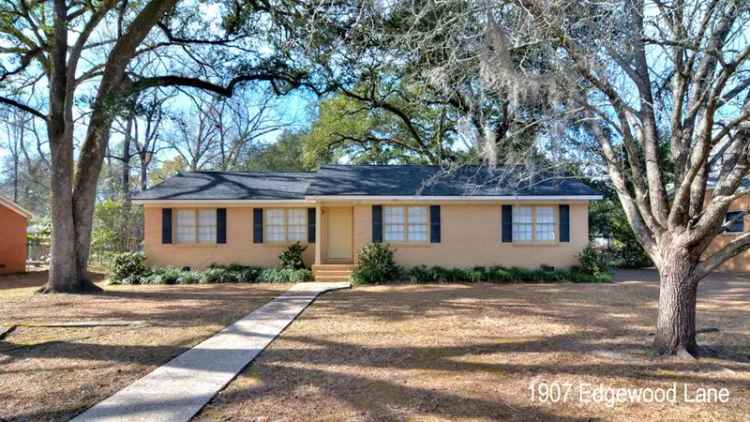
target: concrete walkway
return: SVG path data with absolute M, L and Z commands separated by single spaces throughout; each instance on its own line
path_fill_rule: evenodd
M 241 371 L 320 294 L 327 291 L 352 287 L 349 283 L 332 283 L 311 282 L 298 284 L 272 301 L 225 328 L 220 332 L 179 356 L 73 419 L 73 421 L 140 421 L 149 422 L 166 421 L 183 422 L 189 420 Z

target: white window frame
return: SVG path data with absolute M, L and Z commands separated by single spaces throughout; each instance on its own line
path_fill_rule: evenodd
M 553 206 L 536 206 L 534 209 L 534 240 L 541 242 L 554 242 L 558 240 L 558 224 L 555 209 Z M 547 209 L 550 211 L 551 221 L 540 222 L 540 209 Z M 551 238 L 542 238 L 542 235 L 551 235 Z M 545 230 L 540 232 L 540 228 Z
M 298 242 L 303 243 L 307 243 L 308 233 L 307 208 L 263 208 L 263 229 L 264 243 L 293 243 Z M 282 211 L 282 223 L 280 224 L 272 225 L 282 227 L 283 234 L 282 239 L 271 239 L 269 228 L 272 226 L 269 222 L 268 213 L 271 211 Z M 290 224 L 290 215 L 292 211 L 296 212 L 299 211 L 302 215 L 302 223 Z M 290 227 L 294 227 L 301 230 L 301 239 L 290 239 Z
M 205 245 L 207 244 L 211 245 L 216 244 L 216 236 L 218 225 L 216 208 L 174 208 L 175 216 L 173 220 L 172 230 L 174 234 L 174 243 L 182 245 L 201 244 Z M 180 229 L 179 214 L 182 213 L 190 213 L 193 221 L 192 228 L 192 235 L 189 240 L 180 239 Z M 213 213 L 213 224 L 201 224 L 199 216 L 200 212 L 208 212 Z M 199 235 L 202 227 L 213 227 L 212 236 L 207 240 L 201 240 Z
M 385 205 L 383 208 L 383 242 L 391 243 L 426 244 L 430 242 L 430 213 L 429 206 L 413 205 L 405 205 L 401 206 Z M 423 222 L 411 222 L 409 216 L 410 209 L 422 209 L 425 217 Z M 388 210 L 400 209 L 402 214 L 402 221 L 395 223 L 388 221 Z M 402 234 L 402 239 L 388 239 L 389 227 L 399 227 Z M 414 237 L 418 234 L 424 233 L 424 239 L 417 239 Z
M 513 243 L 542 243 L 554 244 L 559 243 L 559 206 L 556 204 L 547 204 L 545 205 L 513 205 L 512 238 Z M 538 221 L 537 212 L 539 208 L 549 208 L 552 212 L 552 223 L 541 223 Z M 552 231 L 553 239 L 540 239 L 539 224 L 552 225 Z M 517 222 L 516 218 L 520 213 L 519 209 L 526 208 L 530 209 L 530 214 L 531 218 L 530 222 Z M 530 238 L 526 239 L 519 239 L 518 232 L 516 226 L 522 224 L 526 227 L 530 227 Z M 502 241 L 502 232 L 501 239 Z
M 514 206 L 512 214 L 512 236 L 513 242 L 530 242 L 534 240 L 534 206 Z M 521 214 L 521 210 L 525 210 L 528 209 L 528 221 L 520 221 Z M 528 238 L 521 238 L 520 233 L 528 234 Z

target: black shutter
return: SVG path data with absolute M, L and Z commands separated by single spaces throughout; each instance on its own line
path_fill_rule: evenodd
M 227 237 L 227 212 L 226 208 L 218 208 L 216 211 L 217 224 L 216 241 L 219 244 L 225 244 Z
M 502 223 L 502 229 L 501 227 L 502 235 L 502 242 L 508 243 L 513 241 L 512 231 L 513 225 L 512 205 L 502 205 L 502 218 L 501 216 Z
M 263 243 L 263 208 L 253 208 L 253 239 L 254 243 Z
M 172 244 L 172 208 L 162 208 L 162 244 Z
M 382 222 L 383 214 L 382 205 L 372 205 L 372 241 L 375 243 L 381 243 L 383 239 L 383 220 Z
M 560 233 L 560 242 L 570 242 L 570 214 L 569 205 L 559 205 Z
M 441 209 L 439 205 L 431 205 L 430 208 L 430 239 L 431 243 L 441 243 Z
M 316 243 L 316 208 L 308 208 L 307 218 L 308 228 L 307 226 L 308 232 L 308 243 Z

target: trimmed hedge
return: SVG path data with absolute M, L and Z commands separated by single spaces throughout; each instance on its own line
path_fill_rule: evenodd
M 569 269 L 557 269 L 546 267 L 535 269 L 530 269 L 514 267 L 508 268 L 498 266 L 488 267 L 475 267 L 468 269 L 447 269 L 440 267 L 431 267 L 421 266 L 408 269 L 405 276 L 410 282 L 419 283 L 464 282 L 483 282 L 506 283 L 529 282 L 573 282 L 590 283 L 611 282 L 611 273 L 588 274 L 577 267 Z
M 312 271 L 305 269 L 293 269 L 263 268 L 233 264 L 228 266 L 213 265 L 204 271 L 190 271 L 172 267 L 157 268 L 136 274 L 130 274 L 124 277 L 113 275 L 110 279 L 110 284 L 143 285 L 204 284 L 233 283 L 293 283 L 313 280 Z
M 602 272 L 598 274 L 588 274 L 580 267 L 573 267 L 569 269 L 556 269 L 549 267 L 544 267 L 536 269 L 530 269 L 514 267 L 508 268 L 499 266 L 487 267 L 459 268 L 446 268 L 438 266 L 429 267 L 425 266 L 418 266 L 406 269 L 401 268 L 397 276 L 387 281 L 378 283 L 359 279 L 354 281 L 361 284 L 396 283 L 404 282 L 415 283 L 454 283 L 479 282 L 502 283 L 539 283 L 562 282 L 587 283 L 606 283 L 612 281 L 612 274 L 608 272 Z

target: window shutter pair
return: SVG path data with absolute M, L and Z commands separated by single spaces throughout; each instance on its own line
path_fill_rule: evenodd
M 513 241 L 512 233 L 513 223 L 513 209 L 512 205 L 503 205 L 501 215 L 502 232 L 501 236 L 504 243 L 508 243 Z M 560 242 L 570 242 L 570 212 L 569 205 L 561 205 L 559 207 L 559 220 Z
M 383 243 L 383 209 L 382 205 L 372 205 L 372 242 L 377 243 Z M 430 208 L 430 243 L 441 243 L 441 213 L 439 205 L 432 205 Z
M 172 244 L 172 231 L 173 223 L 172 225 L 173 210 L 170 208 L 162 208 L 162 244 Z M 216 240 L 217 244 L 225 244 L 227 237 L 227 212 L 226 208 L 220 208 L 216 210 L 217 214 L 216 225 L 217 229 L 216 234 Z

